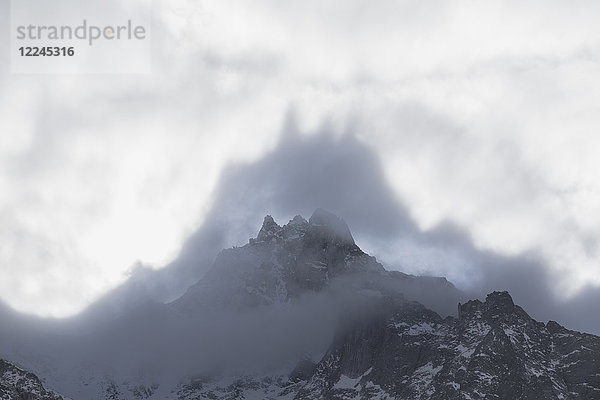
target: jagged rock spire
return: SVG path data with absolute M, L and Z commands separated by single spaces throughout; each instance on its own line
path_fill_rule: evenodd
M 341 242 L 354 245 L 355 243 L 350 230 L 346 223 L 343 219 L 328 211 L 318 208 L 309 219 L 309 223 L 313 228 L 320 229 L 327 233 L 332 237 L 339 239 Z
M 497 312 L 507 314 L 513 312 L 515 306 L 512 298 L 507 291 L 496 291 L 487 295 L 485 303 L 489 308 L 493 309 Z
M 259 241 L 265 241 L 269 240 L 275 236 L 275 235 L 283 228 L 276 223 L 271 215 L 268 215 L 264 218 L 262 226 L 258 234 L 257 239 Z
M 256 238 L 249 241 L 266 242 L 275 240 L 299 237 L 309 232 L 310 236 L 320 238 L 329 242 L 347 245 L 356 246 L 349 227 L 343 219 L 330 212 L 319 208 L 312 215 L 307 222 L 302 216 L 297 215 L 285 225 L 281 226 L 277 224 L 271 215 L 265 216 L 262 226 Z

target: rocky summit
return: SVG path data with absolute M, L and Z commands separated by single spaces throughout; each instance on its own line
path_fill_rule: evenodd
M 413 300 L 421 298 L 426 302 L 431 290 L 447 300 L 460 298 L 453 286 L 442 279 L 418 277 L 387 271 L 373 258 L 358 249 L 346 224 L 334 215 L 319 209 L 308 221 L 298 216 L 284 226 L 277 225 L 271 216 L 267 216 L 257 237 L 244 247 L 222 252 L 212 273 L 220 277 L 229 268 L 226 279 L 240 278 L 237 288 L 256 297 L 252 304 L 289 300 L 308 290 L 323 290 L 346 277 L 353 276 L 352 285 L 343 285 L 343 289 L 364 300 L 360 310 L 349 310 L 341 318 L 333 343 L 319 361 L 301 360 L 289 375 L 258 377 L 246 376 L 220 382 L 216 380 L 196 381 L 184 391 L 191 400 L 195 394 L 222 399 L 239 392 L 238 398 L 257 396 L 267 398 L 316 399 L 600 399 L 600 337 L 567 330 L 551 320 L 546 324 L 535 321 L 504 292 L 490 293 L 484 302 L 473 300 L 462 304 L 454 302 L 454 316 L 440 317 L 440 303 L 436 304 L 436 312 Z M 206 279 L 216 279 L 210 273 Z M 236 260 L 243 260 L 236 268 Z
M 456 302 L 463 298 L 461 293 L 444 278 L 414 276 L 395 271 L 387 271 L 374 257 L 367 254 L 357 246 L 345 221 L 333 214 L 318 208 L 308 221 L 299 215 L 283 226 L 279 226 L 270 215 L 266 216 L 257 237 L 250 239 L 247 245 L 222 251 L 207 274 L 183 296 L 172 304 L 177 309 L 196 313 L 199 308 L 224 306 L 244 308 L 293 301 L 306 294 L 335 289 L 351 293 L 358 292 L 380 297 L 384 293 L 403 296 L 412 300 L 420 301 L 444 314 L 454 314 Z
M 473 301 L 458 306 L 459 318 L 443 318 L 416 303 L 387 305 L 387 311 L 381 311 L 341 331 L 330 349 L 317 366 L 313 375 L 298 392 L 297 399 L 491 399 L 600 399 L 600 338 L 567 330 L 553 321 L 546 324 L 535 321 L 519 306 L 514 305 L 509 294 L 505 292 L 495 292 L 488 295 L 485 302 Z
M 458 306 L 459 318 L 443 318 L 419 304 L 391 298 L 382 298 L 361 316 L 342 323 L 330 348 L 317 364 L 302 359 L 290 375 L 255 378 L 246 376 L 230 381 L 225 385 L 209 381 L 200 383 L 183 398 L 251 398 L 256 395 L 274 399 L 325 399 L 329 400 L 368 399 L 600 399 L 600 337 L 571 331 L 552 321 L 546 324 L 535 321 L 519 306 L 514 305 L 509 294 L 505 292 L 495 292 L 488 295 L 484 303 L 476 300 Z
M 140 308 L 89 339 L 69 338 L 68 347 L 106 344 L 120 349 L 104 370 L 97 367 L 90 355 L 85 362 L 87 375 L 71 376 L 74 387 L 48 377 L 48 386 L 68 398 L 129 399 L 286 399 L 290 400 L 411 399 L 600 399 L 600 337 L 572 331 L 552 321 L 544 323 L 533 320 L 505 291 L 491 292 L 484 301 L 469 300 L 444 278 L 421 277 L 388 270 L 358 247 L 345 221 L 327 211 L 318 210 L 307 220 L 298 215 L 282 227 L 267 215 L 257 235 L 245 245 L 221 251 L 208 273 L 175 302 Z M 36 376 L 4 361 L 0 362 L 0 399 L 58 399 L 62 397 L 46 390 Z M 136 374 L 107 373 L 122 364 L 132 364 Z M 31 363 L 25 366 L 41 376 L 53 366 Z M 183 355 L 190 355 L 195 369 L 182 366 Z M 138 368 L 130 355 L 143 355 L 143 368 Z M 56 376 L 80 373 L 78 367 L 59 371 Z M 159 362 L 153 364 L 152 352 L 160 352 Z M 168 355 L 181 351 L 170 365 Z M 134 333 L 139 328 L 148 346 Z M 227 362 L 220 350 L 229 352 Z M 213 365 L 203 362 L 212 356 Z M 165 376 L 160 367 L 172 373 Z M 215 352 L 197 350 L 204 347 Z

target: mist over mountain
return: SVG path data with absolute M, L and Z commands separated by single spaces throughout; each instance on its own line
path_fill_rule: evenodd
M 212 205 L 197 231 L 186 240 L 178 257 L 166 267 L 156 270 L 140 265 L 132 269 L 130 277 L 122 286 L 107 294 L 72 321 L 84 329 L 148 302 L 167 302 L 177 299 L 208 270 L 220 249 L 244 244 L 254 233 L 263 216 L 269 214 L 280 220 L 287 220 L 298 214 L 309 215 L 320 206 L 345 218 L 362 247 L 382 260 L 388 269 L 423 275 L 443 276 L 472 297 L 483 299 L 488 292 L 507 289 L 519 304 L 523 304 L 534 317 L 541 320 L 555 320 L 572 328 L 596 334 L 600 333 L 599 319 L 586 317 L 595 313 L 595 306 L 600 300 L 600 290 L 591 286 L 567 298 L 554 291 L 555 283 L 561 279 L 560 273 L 552 270 L 535 253 L 509 256 L 478 248 L 468 231 L 448 221 L 428 230 L 420 229 L 401 200 L 390 188 L 376 153 L 350 132 L 336 138 L 329 134 L 326 127 L 310 136 L 301 136 L 292 120 L 283 127 L 280 141 L 272 151 L 257 161 L 232 165 L 223 172 L 213 196 Z
M 74 321 L 41 321 L 7 313 L 13 320 L 0 326 L 0 357 L 4 360 L 0 372 L 0 389 L 7 400 L 23 393 L 33 399 L 68 399 L 230 399 L 259 398 L 313 399 L 374 398 L 389 399 L 490 397 L 509 398 L 600 398 L 600 383 L 596 375 L 600 358 L 600 338 L 567 330 L 555 322 L 545 324 L 535 321 L 504 292 L 490 293 L 485 302 L 473 301 L 444 278 L 416 276 L 389 270 L 358 246 L 345 220 L 323 209 L 317 209 L 308 220 L 298 215 L 282 226 L 267 214 L 257 235 L 243 246 L 222 250 L 206 273 L 180 297 L 170 303 L 145 302 L 85 330 L 71 330 Z
M 510 257 L 478 249 L 467 233 L 449 222 L 423 232 L 387 185 L 376 155 L 350 134 L 335 139 L 328 135 L 298 136 L 290 125 L 273 152 L 253 163 L 233 165 L 224 172 L 213 198 L 212 208 L 198 230 L 183 244 L 180 254 L 166 268 L 155 270 L 141 264 L 133 267 L 129 279 L 77 316 L 63 320 L 33 318 L 0 306 L 0 357 L 8 362 L 2 380 L 6 393 L 30 393 L 34 398 L 53 399 L 53 391 L 71 399 L 135 399 L 252 398 L 418 398 L 416 392 L 443 398 L 484 393 L 506 396 L 542 396 L 567 399 L 575 393 L 595 399 L 596 337 L 569 331 L 554 323 L 544 326 L 525 314 L 507 314 L 504 325 L 498 326 L 478 311 L 467 318 L 462 304 L 493 291 L 506 290 L 537 320 L 555 320 L 571 328 L 597 332 L 598 320 L 591 317 L 598 291 L 591 289 L 560 303 L 549 288 L 552 276 L 542 262 L 530 255 Z M 397 255 L 406 263 L 385 265 L 363 250 L 363 243 L 375 255 L 397 245 Z M 474 359 L 503 353 L 516 355 L 485 366 Z M 472 276 L 457 287 L 442 275 L 458 276 L 466 272 Z M 549 381 L 532 380 L 537 370 L 553 377 Z M 404 271 L 440 272 L 440 277 L 411 274 Z M 513 373 L 504 376 L 497 369 L 499 364 Z M 503 389 L 507 381 L 514 382 L 512 391 Z M 544 356 L 529 352 L 538 347 Z
M 0 0 L 0 7 L 0 153 L 0 400 L 600 400 L 600 136 L 595 133 L 600 123 L 600 1 L 452 2 L 396 1 L 92 0 L 68 1 Z M 111 73 L 129 66 L 132 73 Z

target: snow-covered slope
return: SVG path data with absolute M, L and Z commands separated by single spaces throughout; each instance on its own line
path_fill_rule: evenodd
M 4 360 L 0 360 L 0 399 L 5 400 L 63 400 L 63 397 L 45 388 L 39 378 L 33 374 L 22 369 Z

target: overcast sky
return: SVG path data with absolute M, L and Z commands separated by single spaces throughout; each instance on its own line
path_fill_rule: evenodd
M 158 268 L 170 261 L 190 234 L 204 222 L 228 165 L 258 162 L 282 147 L 291 124 L 299 137 L 328 138 L 367 147 L 386 189 L 384 204 L 398 201 L 414 235 L 436 231 L 449 222 L 474 249 L 504 257 L 533 256 L 555 299 L 567 299 L 600 286 L 600 136 L 596 131 L 600 125 L 600 3 L 589 1 L 455 1 L 240 1 L 154 0 L 152 35 L 153 74 L 137 75 L 15 75 L 8 72 L 8 1 L 1 1 L 0 20 L 3 31 L 0 56 L 0 298 L 19 310 L 60 317 L 74 313 L 123 280 L 137 260 Z M 423 243 L 395 233 L 382 245 L 380 228 L 359 223 L 353 229 L 365 248 L 392 265 L 447 277 L 463 288 L 477 286 L 478 275 L 470 272 L 485 259 L 465 256 L 457 242 L 430 241 L 422 258 Z M 332 154 L 314 153 L 332 158 L 347 145 L 329 146 Z M 299 204 L 305 214 L 314 203 Z M 352 179 L 342 168 L 338 179 Z M 304 160 L 308 167 L 314 162 L 308 152 Z

